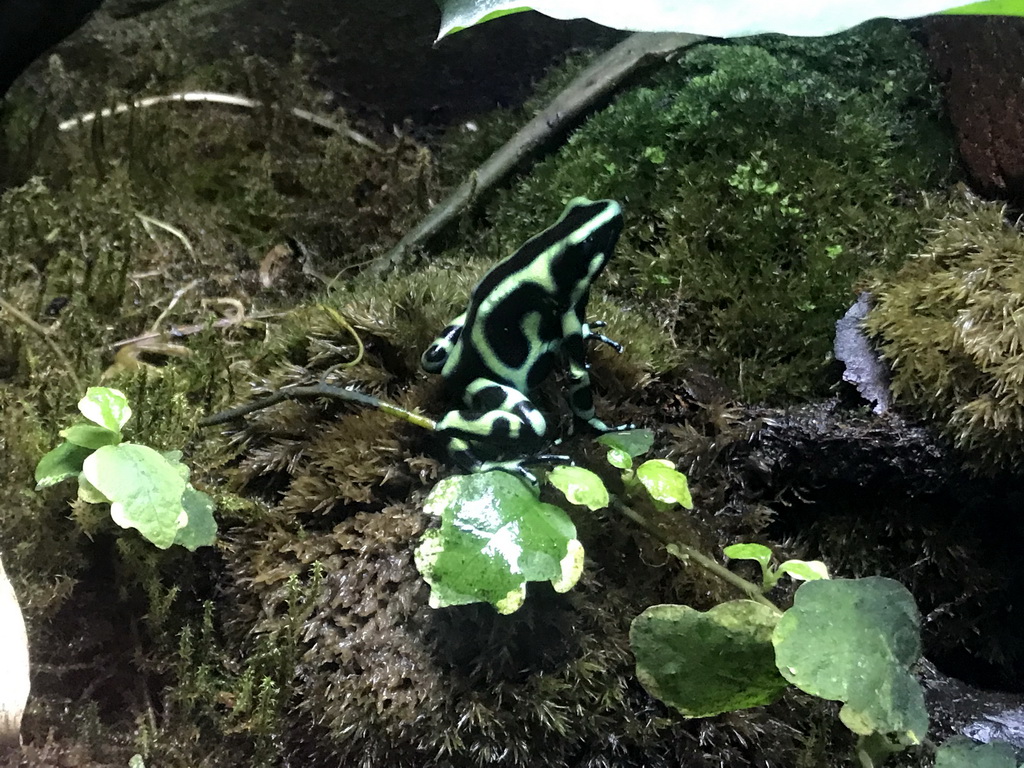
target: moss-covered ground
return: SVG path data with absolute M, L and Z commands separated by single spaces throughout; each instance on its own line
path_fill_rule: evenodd
M 224 429 L 197 430 L 200 417 L 273 389 L 326 377 L 436 416 L 444 411 L 439 386 L 418 370 L 419 353 L 460 307 L 482 270 L 555 219 L 566 199 L 578 195 L 618 198 L 627 210 L 626 233 L 590 307 L 628 351 L 593 354 L 598 412 L 606 420 L 655 426 L 661 454 L 706 477 L 693 519 L 661 521 L 674 535 L 706 550 L 764 531 L 765 515 L 724 513 L 727 462 L 713 472 L 723 444 L 744 439 L 735 400 L 793 403 L 825 395 L 838 377 L 828 361 L 833 325 L 863 283 L 889 275 L 914 253 L 945 210 L 938 195 L 951 166 L 937 99 L 914 43 L 902 27 L 882 24 L 814 43 L 771 39 L 701 46 L 626 91 L 579 129 L 564 147 L 523 173 L 445 239 L 445 248 L 382 281 L 360 278 L 360 267 L 396 239 L 522 117 L 506 111 L 481 121 L 482 131 L 430 149 L 399 137 L 380 152 L 294 117 L 284 108 L 318 103 L 298 56 L 291 71 L 274 71 L 244 56 L 203 69 L 142 56 L 136 79 L 118 72 L 115 87 L 77 80 L 52 67 L 49 103 L 15 92 L 3 117 L 7 187 L 0 197 L 0 296 L 28 319 L 5 313 L 0 330 L 0 472 L 6 492 L 0 515 L 0 551 L 27 613 L 35 666 L 34 696 L 25 724 L 28 764 L 125 764 L 134 753 L 153 765 L 527 766 L 543 755 L 545 766 L 843 765 L 850 743 L 826 707 L 792 695 L 773 707 L 707 722 L 684 722 L 649 697 L 635 680 L 627 639 L 629 620 L 646 605 L 674 600 L 708 608 L 723 589 L 672 564 L 643 534 L 603 515 L 576 520 L 589 558 L 581 585 L 564 597 L 538 588 L 517 615 L 501 618 L 485 607 L 431 611 L 411 553 L 427 522 L 417 506 L 433 481 L 449 470 L 425 433 L 379 413 L 321 401 L 287 402 Z M 73 414 L 84 385 L 102 383 L 124 389 L 136 411 L 131 439 L 186 454 L 195 484 L 217 500 L 221 536 L 216 549 L 159 553 L 64 486 L 33 493 L 33 467 Z M 243 111 L 209 104 L 155 106 L 58 133 L 54 120 L 147 93 L 212 87 L 256 93 L 278 107 Z M 536 395 L 559 436 L 569 426 L 556 377 Z M 563 445 L 585 463 L 595 449 L 576 435 Z

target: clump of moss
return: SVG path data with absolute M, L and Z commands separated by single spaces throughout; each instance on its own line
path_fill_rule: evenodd
M 355 514 L 327 530 L 298 536 L 267 525 L 238 532 L 232 560 L 232 602 L 254 618 L 254 639 L 291 625 L 293 612 L 286 598 L 293 583 L 306 584 L 294 688 L 296 707 L 282 711 L 283 742 L 289 755 L 318 754 L 343 765 L 409 767 L 438 764 L 457 768 L 479 768 L 492 765 L 533 766 L 542 754 L 546 765 L 598 768 L 637 763 L 659 768 L 685 763 L 746 765 L 767 758 L 784 764 L 801 749 L 795 733 L 779 719 L 795 705 L 791 700 L 766 711 L 742 712 L 723 722 L 679 720 L 650 698 L 636 682 L 628 640 L 629 621 L 640 605 L 693 595 L 690 577 L 675 568 L 651 568 L 646 560 L 662 556 L 632 545 L 623 548 L 624 533 L 614 520 L 590 521 L 587 570 L 579 586 L 564 596 L 545 588 L 533 589 L 525 606 L 512 616 L 499 616 L 486 605 L 432 611 L 427 605 L 427 588 L 416 572 L 411 552 L 428 521 L 409 503 L 397 503 L 379 512 Z M 323 575 L 314 587 L 314 572 Z
M 1024 346 L 1021 342 L 1021 326 L 1024 315 L 1024 240 L 1018 230 L 1005 224 L 1003 207 L 991 203 L 963 201 L 942 221 L 922 251 L 893 276 L 876 286 L 875 305 L 865 321 L 866 328 L 880 340 L 882 354 L 893 367 L 892 390 L 898 401 L 943 424 L 944 429 L 958 447 L 965 450 L 974 466 L 988 470 L 1017 466 L 1024 457 Z
M 759 45 L 702 45 L 646 85 L 623 94 L 612 106 L 591 118 L 557 155 L 537 165 L 518 187 L 502 195 L 490 210 L 492 232 L 468 248 L 504 254 L 553 221 L 565 200 L 579 194 L 619 199 L 626 209 L 626 229 L 605 284 L 614 295 L 653 305 L 680 348 L 718 373 L 747 399 L 786 400 L 824 394 L 829 383 L 827 367 L 833 324 L 849 303 L 853 287 L 869 267 L 889 268 L 918 246 L 921 226 L 936 216 L 919 195 L 939 182 L 949 165 L 950 145 L 942 140 L 937 97 L 925 75 L 926 63 L 904 30 L 883 23 L 821 41 L 765 41 Z M 858 75 L 852 78 L 837 61 L 858 61 Z

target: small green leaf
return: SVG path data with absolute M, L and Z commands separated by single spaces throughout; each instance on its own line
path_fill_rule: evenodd
M 562 509 L 540 501 L 533 490 L 521 480 L 505 472 L 494 471 L 449 477 L 437 484 L 424 503 L 424 511 L 441 518 L 441 528 L 426 531 L 414 555 L 417 568 L 431 587 L 430 604 L 434 608 L 477 602 L 489 602 L 501 613 L 513 613 L 525 600 L 525 586 L 528 581 L 550 581 L 560 590 L 568 590 L 580 576 L 582 560 L 582 547 L 576 539 L 575 527 Z
M 85 459 L 91 454 L 92 450 L 65 441 L 44 455 L 38 463 L 35 470 L 36 490 L 41 490 L 80 474 Z
M 216 539 L 217 525 L 212 513 L 215 507 L 214 502 L 208 494 L 197 490 L 190 483 L 185 489 L 181 498 L 181 505 L 187 516 L 188 522 L 178 530 L 174 539 L 174 543 L 183 546 L 191 552 L 202 546 L 212 546 Z
M 103 446 L 119 443 L 122 438 L 120 432 L 111 430 L 104 427 L 88 424 L 78 424 L 64 429 L 59 434 L 69 442 L 93 450 Z
M 118 390 L 104 387 L 89 387 L 85 396 L 78 404 L 79 409 L 86 418 L 93 422 L 114 432 L 118 432 L 131 417 L 132 412 L 127 402 L 125 395 Z
M 165 549 L 173 543 L 179 529 L 189 521 L 182 507 L 182 499 L 187 483 L 179 465 L 170 464 L 160 453 L 146 446 L 129 443 L 122 443 L 97 449 L 84 461 L 83 472 L 86 478 L 98 491 L 111 500 L 111 516 L 119 526 L 135 528 L 158 548 Z
M 920 619 L 913 597 L 899 582 L 880 577 L 808 581 L 796 590 L 794 605 L 782 617 L 773 634 L 778 669 L 797 688 L 820 698 L 844 701 L 839 717 L 854 733 L 892 735 L 902 745 L 918 744 L 924 738 L 928 723 L 921 685 L 908 671 L 920 656 Z
M 768 566 L 772 557 L 772 551 L 767 547 L 763 545 L 754 543 L 739 543 L 725 547 L 723 551 L 726 556 L 732 559 L 745 559 L 758 561 L 764 569 Z
M 608 491 L 601 478 L 595 473 L 584 468 L 571 466 L 558 466 L 551 470 L 547 478 L 549 483 L 562 492 L 570 503 L 585 506 L 594 511 L 607 507 L 610 500 Z
M 721 604 L 704 613 L 682 605 L 659 605 L 648 608 L 631 623 L 630 644 L 636 657 L 638 678 L 647 691 L 688 717 L 708 717 L 724 712 L 772 703 L 788 685 L 776 668 L 771 636 L 780 614 L 767 606 L 750 600 L 738 600 Z
M 103 494 L 90 483 L 82 472 L 78 478 L 78 498 L 88 503 L 97 504 L 109 503 L 110 499 Z
M 628 453 L 616 448 L 609 448 L 606 455 L 606 459 L 608 463 L 617 468 L 623 470 L 629 470 L 632 466 L 632 459 Z
M 942 744 L 936 751 L 935 768 L 1017 768 L 1017 762 L 1013 748 L 1009 743 L 997 741 L 986 743 L 978 743 L 962 736 L 954 736 Z
M 653 459 L 645 462 L 636 470 L 637 477 L 643 484 L 652 498 L 658 501 L 671 504 L 679 504 L 685 508 L 692 509 L 693 505 L 685 475 L 677 470 L 670 461 L 662 459 Z
M 578 539 L 572 539 L 568 542 L 566 555 L 560 563 L 561 575 L 550 582 L 557 593 L 564 593 L 571 589 L 579 580 L 584 569 L 585 551 Z
M 633 458 L 640 456 L 649 451 L 654 443 L 654 432 L 649 429 L 630 429 L 630 430 L 610 432 L 604 434 L 597 438 L 597 442 L 622 452 Z
M 806 561 L 794 559 L 783 562 L 777 570 L 778 574 L 788 573 L 793 579 L 803 581 L 810 581 L 830 578 L 826 565 L 820 561 Z

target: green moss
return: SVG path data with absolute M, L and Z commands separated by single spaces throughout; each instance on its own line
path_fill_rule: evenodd
M 96 743 L 116 743 L 122 751 L 135 734 L 139 748 L 168 765 L 198 765 L 219 750 L 227 765 L 273 760 L 293 662 L 281 631 L 263 635 L 264 645 L 244 643 L 250 624 L 234 635 L 217 626 L 213 643 L 201 611 L 224 567 L 216 551 L 158 552 L 135 534 L 115 527 L 105 506 L 74 501 L 73 481 L 35 494 L 32 468 L 74 416 L 85 385 L 102 383 L 125 390 L 134 411 L 127 437 L 159 448 L 183 450 L 195 484 L 217 498 L 220 529 L 281 519 L 257 498 L 243 499 L 227 491 L 222 470 L 233 454 L 218 430 L 196 433 L 200 416 L 249 396 L 266 337 L 275 337 L 281 312 L 321 289 L 321 279 L 361 262 L 396 237 L 421 212 L 433 183 L 431 156 L 410 141 L 381 154 L 277 110 L 244 110 L 212 105 L 164 105 L 117 116 L 71 132 L 56 133 L 46 106 L 24 91 L 2 140 L 19 152 L 38 142 L 46 151 L 18 155 L 31 164 L 7 169 L 30 179 L 0 191 L 0 296 L 38 324 L 37 328 L 0 311 L 0 473 L 8 500 L 0 511 L 0 553 L 25 607 L 35 660 L 52 667 L 34 688 L 35 716 L 27 719 L 26 737 L 40 745 L 53 725 L 71 721 L 61 709 L 83 710 L 82 689 L 102 703 L 95 721 Z M 222 64 L 221 77 L 202 83 L 250 93 L 255 86 L 268 101 L 315 103 L 312 88 L 295 84 L 293 71 L 274 73 L 248 60 Z M 78 82 L 60 71 L 52 72 L 51 92 L 63 118 L 137 96 L 132 61 L 117 78 L 120 87 Z M 263 286 L 261 264 L 269 250 L 290 235 L 307 247 L 310 258 L 288 257 L 276 282 Z M 200 326 L 192 332 L 120 355 L 128 339 L 175 327 Z M 197 73 L 184 66 L 161 71 L 157 93 L 188 89 Z M 243 311 L 232 326 L 217 325 L 225 298 Z M 70 726 L 56 738 L 83 743 Z M 386 466 L 392 457 L 378 451 L 375 465 Z M 104 631 L 113 626 L 119 635 L 103 644 Z
M 883 355 L 893 367 L 892 388 L 897 401 L 939 422 L 958 447 L 964 450 L 976 466 L 989 471 L 1017 466 L 1024 457 L 1024 352 L 1021 342 L 1020 318 L 1024 315 L 1024 277 L 1021 272 L 1024 244 L 1019 232 L 1006 224 L 1001 205 L 963 201 L 940 224 L 923 249 L 896 274 L 876 287 L 874 307 L 866 319 L 866 327 L 881 340 Z
M 624 302 L 653 308 L 682 351 L 708 365 L 748 399 L 788 400 L 823 394 L 830 382 L 824 364 L 830 353 L 833 323 L 850 303 L 853 288 L 869 267 L 883 269 L 897 263 L 919 244 L 921 227 L 937 216 L 918 195 L 940 181 L 949 164 L 950 146 L 942 138 L 936 98 L 919 51 L 901 27 L 883 24 L 813 42 L 766 40 L 762 45 L 702 45 L 642 87 L 623 94 L 612 106 L 591 118 L 558 154 L 538 164 L 517 187 L 501 195 L 491 209 L 490 232 L 466 246 L 474 253 L 505 253 L 553 221 L 565 200 L 578 194 L 619 199 L 626 209 L 627 226 L 609 277 L 601 286 Z M 853 61 L 863 68 L 853 77 L 842 64 Z

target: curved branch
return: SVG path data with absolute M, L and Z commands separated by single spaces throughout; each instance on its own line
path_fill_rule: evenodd
M 389 251 L 371 261 L 366 270 L 372 276 L 382 276 L 402 262 L 410 251 L 421 246 L 455 219 L 482 193 L 489 190 L 543 144 L 575 123 L 585 111 L 612 91 L 627 77 L 651 62 L 663 60 L 679 49 L 691 46 L 705 39 L 701 36 L 682 33 L 636 33 L 597 59 L 574 79 L 549 105 L 531 120 L 511 139 L 471 174 L 469 178 L 433 209 Z

